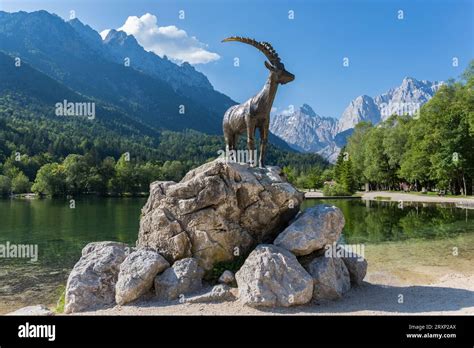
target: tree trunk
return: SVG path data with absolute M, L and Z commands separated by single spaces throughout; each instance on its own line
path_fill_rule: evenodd
M 467 196 L 467 187 L 464 172 L 462 176 L 464 191 L 464 196 Z

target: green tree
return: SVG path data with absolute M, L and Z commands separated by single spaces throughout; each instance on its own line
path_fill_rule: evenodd
M 8 176 L 2 175 L 0 175 L 0 196 L 6 196 L 10 195 L 11 191 L 11 180 Z
M 15 160 L 14 153 L 12 156 L 8 157 L 3 166 L 3 173 L 11 179 L 15 177 L 20 173 L 20 169 L 17 166 L 17 161 Z
M 349 155 L 344 162 L 344 163 L 341 174 L 340 181 L 340 182 L 343 187 L 345 191 L 351 194 L 355 193 L 357 190 L 357 184 L 355 179 L 354 176 L 351 157 Z
M 330 167 L 332 168 L 327 168 L 323 170 L 321 176 L 321 181 L 323 185 L 325 183 L 323 182 L 327 182 L 335 179 L 334 171 L 334 167 Z
M 28 178 L 23 172 L 19 172 L 15 178 L 13 178 L 11 183 L 12 187 L 12 192 L 16 194 L 19 194 L 26 193 L 30 192 L 31 186 L 31 184 Z
M 323 170 L 319 167 L 311 167 L 311 168 L 308 173 L 307 177 L 308 183 L 309 188 L 313 189 L 322 188 L 323 184 L 323 181 L 322 176 Z
M 402 161 L 403 155 L 405 153 L 408 140 L 409 131 L 412 120 L 411 116 L 392 116 L 383 123 L 385 131 L 383 141 L 383 150 L 388 162 L 388 165 L 392 173 L 396 173 L 400 170 L 400 166 Z M 395 176 L 393 179 L 396 180 Z
M 147 192 L 149 189 L 149 185 L 154 181 L 158 180 L 162 178 L 161 166 L 148 162 L 147 163 L 139 165 L 138 164 L 136 168 L 139 182 L 140 190 L 143 192 Z
M 166 161 L 163 165 L 161 169 L 163 177 L 166 180 L 179 181 L 184 176 L 186 169 L 182 162 L 174 160 L 175 161 Z
M 467 83 L 454 82 L 448 85 L 442 86 L 432 99 L 421 108 L 420 117 L 412 122 L 408 139 L 408 147 L 401 164 L 400 175 L 411 181 L 417 181 L 425 187 L 435 186 L 440 189 L 448 189 L 454 194 L 473 192 L 471 183 L 474 177 L 474 139 L 471 129 L 470 119 L 474 111 L 474 89 L 468 86 L 474 84 L 472 75 L 467 74 L 469 79 Z
M 347 194 L 353 194 L 357 188 L 357 184 L 354 176 L 351 158 L 345 147 L 341 149 L 341 150 L 338 156 L 336 164 L 334 170 L 335 179 L 339 187 L 332 187 L 332 190 L 343 191 Z
M 339 153 L 337 158 L 336 163 L 334 167 L 334 178 L 336 181 L 340 181 L 344 164 L 344 159 L 345 159 L 347 155 L 346 149 L 344 146 Z
M 111 180 L 110 188 L 111 188 L 113 192 L 121 194 L 124 193 L 134 193 L 138 192 L 137 178 L 134 166 L 134 164 L 130 161 L 129 154 L 125 153 L 120 158 L 117 162 L 115 166 L 115 176 Z
M 291 166 L 284 166 L 282 170 L 282 171 L 287 179 L 290 183 L 295 183 L 298 175 L 296 169 Z
M 100 195 L 106 195 L 109 190 L 109 183 L 115 175 L 115 167 L 116 163 L 114 157 L 106 157 L 98 167 L 93 166 L 89 170 L 89 174 L 87 180 L 87 191 L 96 193 Z
M 358 187 L 363 185 L 368 181 L 364 174 L 365 165 L 364 167 L 366 151 L 365 148 L 366 144 L 367 134 L 372 127 L 371 123 L 365 122 L 359 122 L 356 126 L 351 136 L 349 137 L 346 148 L 348 152 L 352 162 L 352 168 L 355 180 Z
M 394 181 L 396 176 L 394 171 L 390 167 L 388 161 L 388 156 L 384 153 L 383 142 L 385 134 L 385 127 L 377 127 L 369 130 L 366 134 L 366 141 L 364 157 L 364 167 L 363 176 L 378 189 L 384 188 L 385 189 L 389 188 Z
M 65 179 L 68 193 L 73 195 L 83 193 L 87 191 L 87 182 L 89 174 L 89 168 L 83 155 L 69 154 L 65 159 L 62 164 L 64 168 L 66 176 Z
M 63 166 L 57 163 L 50 163 L 41 167 L 38 172 L 34 183 L 32 187 L 32 191 L 40 195 L 59 196 L 66 195 L 67 191 L 66 176 L 66 172 Z

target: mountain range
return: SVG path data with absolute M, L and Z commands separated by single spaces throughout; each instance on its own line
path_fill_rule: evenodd
M 115 105 L 134 117 L 152 126 L 172 130 L 181 130 L 189 128 L 217 135 L 221 132 L 220 119 L 227 108 L 235 103 L 229 98 L 214 90 L 205 76 L 196 71 L 189 65 L 179 66 L 148 52 L 141 48 L 133 37 L 126 37 L 124 33 L 113 32 L 106 40 L 102 40 L 99 34 L 91 28 L 83 24 L 77 19 L 67 22 L 57 16 L 44 11 L 30 12 L 0 13 L 0 50 L 14 57 L 19 57 L 33 68 L 40 71 L 69 88 L 83 95 Z M 205 98 L 202 102 L 198 99 L 203 96 L 214 101 L 211 108 Z M 177 86 L 183 79 L 187 81 L 182 90 Z M 130 66 L 124 64 L 124 58 L 129 58 Z M 170 79 L 174 80 L 177 76 L 174 84 L 168 83 Z M 183 104 L 185 113 L 179 113 Z M 195 94 L 187 92 L 190 88 Z
M 373 98 L 366 95 L 361 95 L 349 103 L 339 119 L 319 116 L 307 103 L 295 110 L 287 110 L 271 115 L 270 130 L 285 141 L 296 150 L 306 152 L 314 152 L 320 154 L 331 162 L 335 162 L 340 151 L 358 123 L 363 121 L 372 123 L 374 125 L 384 121 L 393 114 L 403 114 L 416 115 L 422 105 L 432 98 L 443 82 L 433 82 L 407 77 L 402 80 L 401 85 Z

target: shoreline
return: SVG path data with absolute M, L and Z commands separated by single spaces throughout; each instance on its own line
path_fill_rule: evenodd
M 406 202 L 435 203 L 445 203 L 464 204 L 471 205 L 474 209 L 474 197 L 470 196 L 464 197 L 443 197 L 437 196 L 421 195 L 410 193 L 399 192 L 381 191 L 359 192 L 360 196 L 335 197 L 325 196 L 320 191 L 313 191 L 309 192 L 304 192 L 305 196 L 305 199 L 346 199 L 358 199 L 376 201 L 388 201 L 397 202 L 401 201 Z
M 400 192 L 382 191 L 358 192 L 352 196 L 324 196 L 322 192 L 318 191 L 302 191 L 305 199 L 323 199 L 327 200 L 340 199 L 357 199 L 375 201 L 408 202 L 431 203 L 451 203 L 465 205 L 469 208 L 474 208 L 474 196 L 460 197 L 433 196 Z M 103 196 L 92 194 L 81 194 L 75 198 L 80 198 L 144 198 L 148 197 L 148 194 L 142 193 L 132 195 L 114 195 L 110 194 Z M 19 194 L 8 197 L 0 197 L 4 199 L 34 200 L 53 199 L 66 199 L 69 197 L 43 197 L 30 193 L 25 194 Z

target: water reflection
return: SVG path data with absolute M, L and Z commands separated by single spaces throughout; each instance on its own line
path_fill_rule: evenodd
M 302 209 L 323 203 L 335 205 L 341 209 L 346 220 L 346 224 L 343 233 L 347 243 L 376 243 L 386 241 L 393 241 L 406 240 L 411 238 L 434 239 L 452 238 L 462 233 L 474 233 L 474 210 L 456 208 L 454 204 L 436 204 L 413 202 L 404 202 L 402 206 L 399 202 L 351 200 L 331 200 L 309 199 L 304 202 Z

